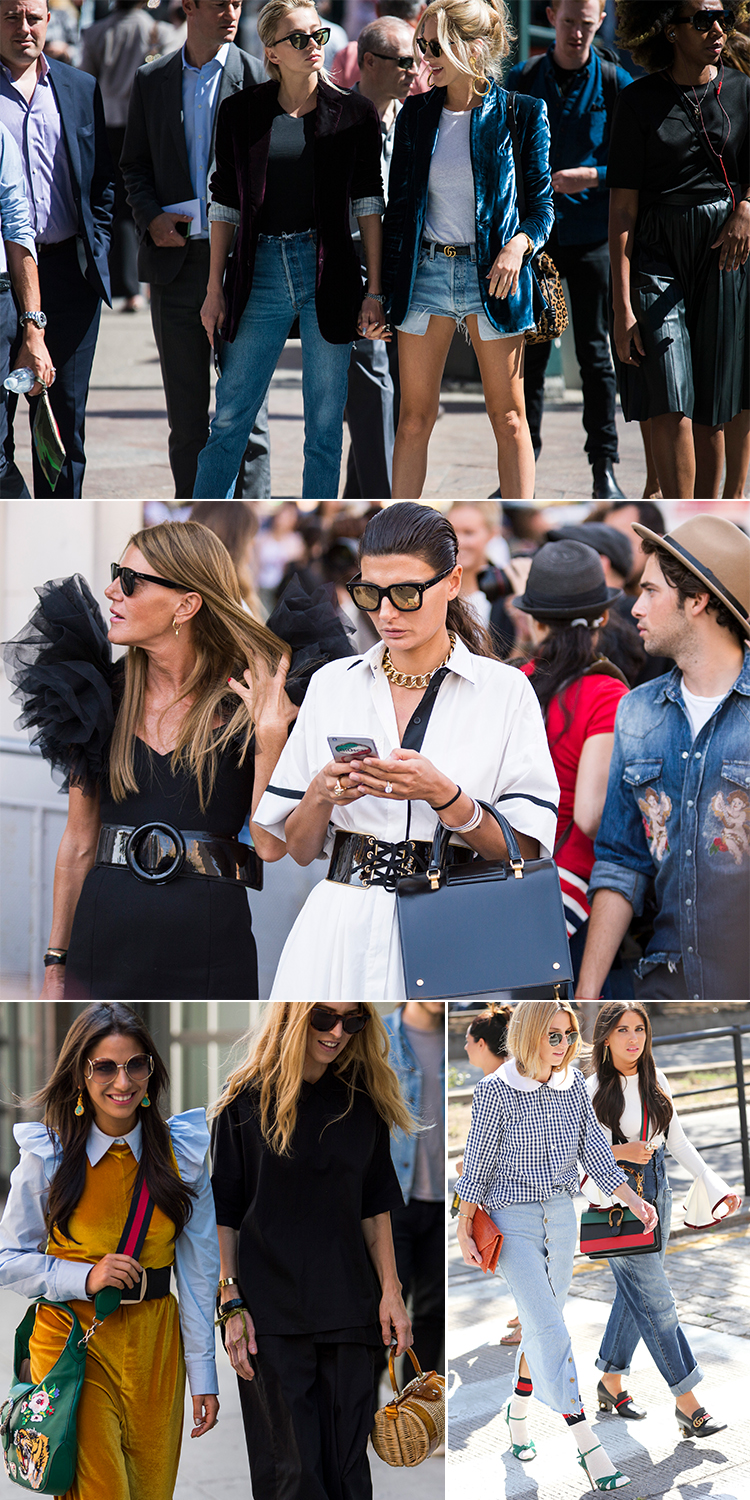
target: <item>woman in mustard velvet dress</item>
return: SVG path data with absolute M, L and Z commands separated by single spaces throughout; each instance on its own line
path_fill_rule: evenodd
M 218 1412 L 213 1320 L 219 1265 L 214 1207 L 205 1161 L 209 1138 L 202 1109 L 164 1120 L 158 1102 L 169 1078 L 145 1026 L 129 1007 L 119 1004 L 91 1004 L 71 1026 L 50 1080 L 34 1101 L 44 1106 L 44 1124 L 19 1124 L 14 1131 L 21 1153 L 0 1227 L 0 1284 L 27 1297 L 69 1302 L 85 1330 L 93 1323 L 95 1293 L 110 1285 L 123 1291 L 123 1303 L 98 1326 L 90 1340 L 77 1422 L 78 1458 L 75 1482 L 62 1500 L 172 1500 L 181 1444 L 186 1366 L 192 1392 L 195 1438 L 214 1427 Z M 41 1381 L 60 1355 L 70 1328 L 69 1318 L 51 1308 L 39 1307 L 30 1344 L 32 1381 Z M 142 1174 L 155 1207 L 138 1259 L 116 1251 Z M 169 1290 L 173 1266 L 180 1298 L 179 1306 Z M 145 1297 L 139 1297 L 143 1272 L 147 1275 Z

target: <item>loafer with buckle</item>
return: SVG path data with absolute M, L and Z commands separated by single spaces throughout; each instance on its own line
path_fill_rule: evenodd
M 680 1429 L 685 1437 L 706 1437 L 727 1429 L 728 1424 L 716 1422 L 702 1406 L 691 1416 L 686 1415 L 676 1405 L 675 1413 Z
M 640 1420 L 646 1417 L 647 1413 L 645 1409 L 637 1408 L 626 1391 L 621 1391 L 617 1396 L 613 1396 L 600 1381 L 597 1386 L 597 1394 L 599 1411 L 607 1411 L 614 1410 L 618 1416 L 627 1419 Z

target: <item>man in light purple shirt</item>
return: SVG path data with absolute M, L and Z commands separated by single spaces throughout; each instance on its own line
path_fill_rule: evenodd
M 67 455 L 55 487 L 51 487 L 34 455 L 34 492 L 36 497 L 80 498 L 85 467 L 84 426 L 88 388 L 98 332 L 102 298 L 110 302 L 107 258 L 113 206 L 112 166 L 107 146 L 101 96 L 95 79 L 42 54 L 49 17 L 46 0 L 0 0 L 0 117 L 19 149 L 30 219 L 38 256 L 40 290 L 48 324 L 47 344 L 58 375 L 48 395 Z M 31 398 L 30 416 L 33 423 L 38 398 Z
M 17 341 L 20 308 L 23 333 L 14 368 L 29 368 L 46 386 L 54 380 L 54 369 L 45 344 L 44 330 L 33 317 L 41 312 L 41 304 L 34 242 L 22 180 L 22 163 L 14 141 L 4 126 L 0 125 L 0 489 L 5 498 L 28 498 L 29 494 L 22 476 L 14 463 L 12 439 L 9 446 L 8 393 L 2 384 L 9 373 L 11 348 Z M 37 395 L 42 387 L 38 383 L 33 389 Z

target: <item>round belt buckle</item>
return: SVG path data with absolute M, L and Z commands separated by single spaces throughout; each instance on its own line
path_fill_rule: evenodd
M 125 850 L 126 863 L 132 874 L 139 880 L 145 883 L 158 885 L 165 884 L 177 877 L 182 869 L 186 858 L 186 843 L 181 831 L 166 823 L 152 822 L 135 829 L 128 838 Z M 161 835 L 165 835 L 174 847 L 174 855 L 164 852 Z M 145 853 L 151 862 L 150 867 L 139 862 Z M 167 864 L 163 868 L 163 861 L 166 856 Z M 148 844 L 144 849 L 144 842 L 148 839 Z

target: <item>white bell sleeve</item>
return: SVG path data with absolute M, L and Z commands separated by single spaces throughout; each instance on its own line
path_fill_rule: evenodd
M 695 1180 L 684 1203 L 685 1226 L 689 1228 L 706 1228 L 722 1220 L 727 1214 L 717 1212 L 734 1190 L 712 1169 L 705 1163 L 699 1153 L 687 1139 L 675 1108 L 666 1137 L 666 1144 L 671 1154 Z M 671 1092 L 667 1078 L 661 1070 L 657 1070 L 657 1079 L 664 1092 L 671 1098 Z
M 175 1242 L 175 1270 L 179 1302 L 179 1311 L 188 1379 L 192 1395 L 217 1394 L 219 1389 L 216 1370 L 214 1321 L 216 1296 L 220 1274 L 220 1261 L 214 1202 L 206 1160 L 209 1144 L 209 1136 L 204 1109 L 195 1109 L 173 1117 L 168 1122 L 175 1157 L 181 1179 L 195 1188 L 197 1195 L 190 1219 Z

